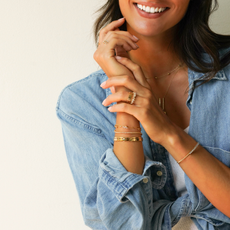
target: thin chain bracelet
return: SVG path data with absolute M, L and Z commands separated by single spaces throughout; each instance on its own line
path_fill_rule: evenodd
M 141 130 L 141 128 L 139 127 L 131 127 L 127 126 L 123 125 L 125 126 L 121 125 L 114 125 L 115 128 L 121 128 L 130 129 L 134 129 Z

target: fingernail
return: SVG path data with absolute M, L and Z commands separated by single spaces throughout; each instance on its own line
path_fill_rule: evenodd
M 110 107 L 108 109 L 110 112 L 112 108 Z
M 102 103 L 103 106 L 105 102 L 105 99 Z
M 119 60 L 123 58 L 119 56 L 115 56 L 115 58 Z
M 118 21 L 120 21 L 126 18 L 123 18 L 125 17 L 118 19 Z
M 139 40 L 139 38 L 137 38 L 137 37 L 133 35 L 133 37 L 137 40 Z
M 139 47 L 135 42 L 136 47 L 138 47 L 139 49 Z
M 104 87 L 106 85 L 106 81 L 104 82 L 100 85 L 100 87 Z

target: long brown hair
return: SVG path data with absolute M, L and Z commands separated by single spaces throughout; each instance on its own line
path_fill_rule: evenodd
M 173 41 L 174 48 L 183 62 L 191 69 L 197 72 L 205 73 L 204 77 L 206 81 L 204 83 L 212 79 L 216 73 L 230 63 L 230 49 L 223 57 L 219 58 L 219 53 L 220 49 L 226 48 L 230 47 L 230 36 L 217 34 L 211 30 L 208 23 L 211 13 L 218 9 L 218 4 L 217 0 L 191 0 L 189 4 L 187 12 L 183 19 L 179 22 L 176 36 Z M 120 10 L 118 0 L 107 0 L 107 2 L 94 13 L 100 13 L 93 26 L 95 42 L 97 45 L 99 31 L 106 25 L 113 21 L 123 17 Z M 210 60 L 207 62 L 202 57 L 203 52 L 208 55 Z M 126 23 L 119 28 L 122 30 L 126 31 Z

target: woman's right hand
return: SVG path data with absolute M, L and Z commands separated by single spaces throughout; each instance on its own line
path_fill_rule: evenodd
M 133 76 L 130 70 L 121 64 L 116 60 L 115 56 L 129 57 L 127 52 L 140 48 L 135 44 L 139 39 L 133 36 L 127 31 L 120 31 L 119 28 L 126 20 L 123 18 L 112 22 L 102 29 L 100 30 L 99 37 L 99 45 L 93 56 L 95 60 L 100 66 L 104 71 L 108 77 L 126 75 Z M 103 42 L 107 40 L 107 43 Z

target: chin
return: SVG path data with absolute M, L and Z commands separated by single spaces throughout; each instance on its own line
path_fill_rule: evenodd
M 149 25 L 144 23 L 135 23 L 135 26 L 131 26 L 129 25 L 127 26 L 127 30 L 132 33 L 136 32 L 134 33 L 144 36 L 149 37 L 160 36 L 158 35 L 162 34 L 167 31 L 167 28 L 165 28 L 161 26 L 157 26 L 157 27 L 153 25 Z

